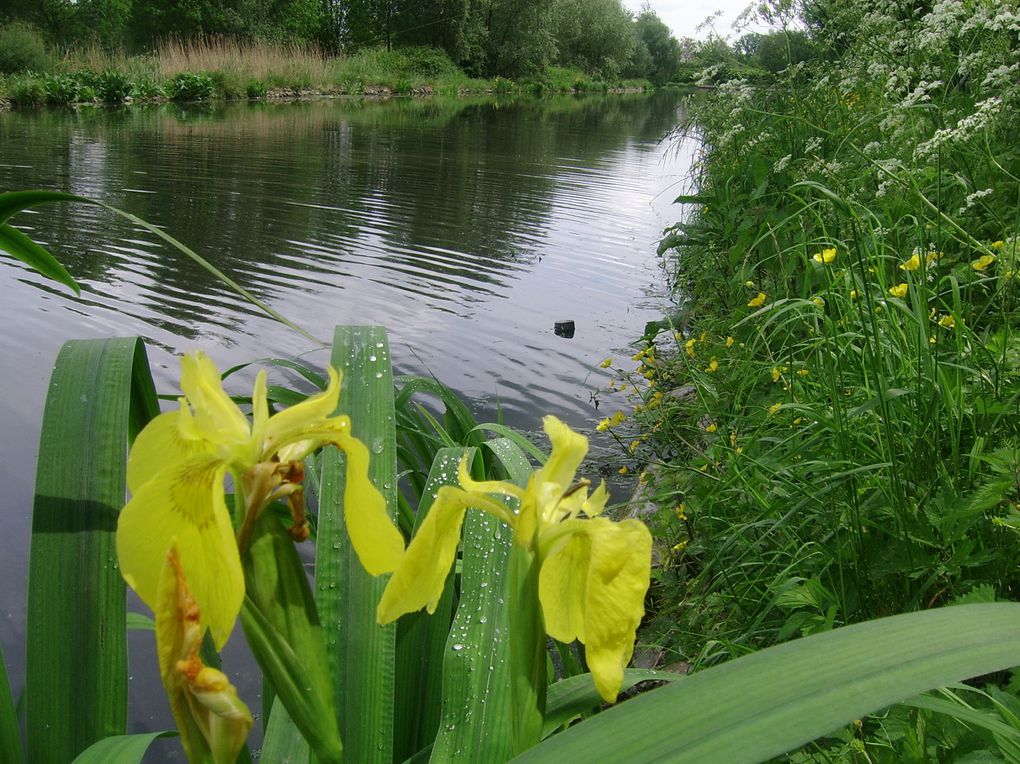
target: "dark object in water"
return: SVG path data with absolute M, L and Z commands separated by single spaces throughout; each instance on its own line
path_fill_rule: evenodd
M 556 336 L 567 338 L 573 338 L 575 333 L 575 324 L 573 320 L 568 321 L 554 322 L 554 332 Z

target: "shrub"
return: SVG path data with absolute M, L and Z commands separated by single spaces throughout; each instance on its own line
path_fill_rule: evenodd
M 268 90 L 266 83 L 258 79 L 254 79 L 249 81 L 246 87 L 246 94 L 249 99 L 258 99 L 266 97 Z
M 133 93 L 135 98 L 142 100 L 157 100 L 166 97 L 166 92 L 161 84 L 149 79 L 144 79 L 134 83 Z
M 107 103 L 121 103 L 133 93 L 133 84 L 126 75 L 115 71 L 106 71 L 96 76 L 95 90 L 100 100 Z
M 79 101 L 81 96 L 82 83 L 76 76 L 64 74 L 65 75 L 47 75 L 44 80 L 45 96 L 46 102 L 53 104 L 67 104 Z
M 0 27 L 0 73 L 18 73 L 26 71 L 45 71 L 51 62 L 41 35 L 31 25 L 16 22 Z
M 213 81 L 211 77 L 205 74 L 187 73 L 178 73 L 165 85 L 165 90 L 169 98 L 178 101 L 191 101 L 206 100 L 211 97 L 213 90 Z
M 10 100 L 17 106 L 38 106 L 46 103 L 46 89 L 43 80 L 32 78 L 26 78 L 15 81 L 10 90 Z

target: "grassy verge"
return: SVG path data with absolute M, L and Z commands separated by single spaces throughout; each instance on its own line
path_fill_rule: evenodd
M 329 57 L 313 48 L 219 39 L 164 42 L 150 55 L 130 57 L 93 48 L 71 51 L 45 73 L 30 72 L 0 78 L 0 97 L 17 106 L 136 101 L 280 98 L 306 94 L 338 95 L 508 93 L 523 93 L 603 91 L 613 88 L 650 89 L 646 81 L 608 83 L 594 79 L 577 69 L 551 67 L 540 75 L 516 81 L 500 78 L 484 80 L 467 77 L 441 50 L 431 48 L 375 49 L 344 57 Z
M 673 266 L 679 313 L 652 333 L 631 364 L 618 364 L 619 382 L 635 403 L 639 435 L 627 435 L 629 424 L 608 422 L 642 471 L 646 495 L 654 499 L 662 558 L 648 639 L 677 658 L 700 666 L 790 638 L 884 615 L 971 600 L 1016 599 L 1018 587 L 1020 501 L 1020 156 L 1012 123 L 1020 97 L 1015 74 L 1016 38 L 989 17 L 964 24 L 945 24 L 945 8 L 907 23 L 872 11 L 842 56 L 789 69 L 772 84 L 731 82 L 693 102 L 686 136 L 702 141 L 693 195 L 681 197 L 686 216 L 662 242 Z M 877 724 L 840 737 L 843 744 L 904 756 L 904 739 Z M 921 758 L 959 743 L 933 741 L 934 728 L 918 742 Z

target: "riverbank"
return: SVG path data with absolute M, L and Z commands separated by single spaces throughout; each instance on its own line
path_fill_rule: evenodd
M 607 422 L 634 459 L 656 509 L 663 555 L 646 639 L 673 660 L 705 665 L 792 638 L 890 614 L 968 601 L 1016 598 L 1018 589 L 1020 337 L 1020 156 L 1011 122 L 1020 103 L 1015 36 L 989 13 L 947 22 L 945 7 L 909 24 L 858 8 L 827 33 L 841 33 L 844 54 L 786 70 L 771 83 L 732 82 L 692 100 L 686 137 L 702 142 L 691 195 L 680 197 L 682 219 L 663 240 L 679 311 L 652 332 L 631 362 L 612 364 L 635 407 L 636 431 L 623 422 Z M 905 751 L 878 723 L 870 723 L 832 743 L 832 752 L 853 742 L 874 752 Z M 927 717 L 931 732 L 918 751 L 956 745 L 965 733 L 960 725 Z M 916 726 L 919 711 L 900 708 L 891 716 Z M 826 51 L 840 49 L 822 31 L 817 42 Z M 888 50 L 912 51 L 905 59 L 885 55 Z M 949 729 L 955 743 L 935 740 Z M 967 77 L 934 76 L 967 70 Z
M 428 47 L 366 50 L 350 56 L 331 57 L 309 48 L 257 42 L 246 43 L 217 39 L 186 43 L 165 43 L 150 55 L 128 57 L 90 48 L 68 54 L 47 72 L 0 76 L 0 102 L 15 107 L 106 103 L 262 99 L 345 96 L 527 94 L 570 92 L 642 91 L 652 88 L 646 80 L 602 81 L 574 68 L 548 67 L 541 74 L 517 80 L 503 78 L 483 79 L 469 77 L 440 50 Z

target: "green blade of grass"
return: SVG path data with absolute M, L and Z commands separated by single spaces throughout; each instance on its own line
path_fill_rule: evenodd
M 0 225 L 13 215 L 23 210 L 41 204 L 65 201 L 84 203 L 99 206 L 129 221 L 161 239 L 175 249 L 191 259 L 219 280 L 272 318 L 287 326 L 318 345 L 325 345 L 322 341 L 269 306 L 183 243 L 160 228 L 128 212 L 96 200 L 61 192 L 41 191 L 28 191 L 8 192 L 0 194 Z M 33 242 L 37 248 L 47 255 L 63 271 L 55 259 L 39 245 Z M 68 274 L 72 287 L 77 290 L 77 286 Z
M 1020 664 L 1020 603 L 997 603 L 955 606 L 880 619 L 781 644 L 686 677 L 683 681 L 641 695 L 549 738 L 514 760 L 522 762 L 556 762 L 566 760 L 649 762 L 758 762 L 788 752 L 853 720 L 930 689 Z
M 141 764 L 149 747 L 156 739 L 176 736 L 177 732 L 169 731 L 112 736 L 96 742 L 74 759 L 73 764 Z
M 559 728 L 581 716 L 590 713 L 604 705 L 603 700 L 596 689 L 591 673 L 582 673 L 564 679 L 549 686 L 547 696 L 543 732 L 543 738 L 549 736 Z M 663 682 L 675 682 L 684 679 L 685 675 L 649 669 L 625 669 L 623 683 L 620 691 L 625 692 L 640 682 L 650 681 Z
M 2 649 L 0 649 L 0 761 L 18 764 L 24 760 L 23 756 L 17 711 L 13 698 L 6 669 L 6 665 Z
M 0 225 L 0 249 L 29 266 L 41 274 L 70 288 L 76 295 L 80 295 L 80 287 L 62 265 L 44 248 L 20 231 L 5 223 Z
M 361 566 L 344 529 L 343 505 L 344 479 L 342 455 L 330 448 L 323 455 L 316 557 L 316 602 L 328 644 L 346 760 L 354 762 L 393 762 L 393 713 L 396 624 L 379 627 L 374 614 L 387 579 L 371 577 Z M 369 478 L 384 496 L 391 517 L 396 517 L 396 455 L 392 373 L 386 332 L 380 327 L 349 326 L 336 328 L 331 364 L 344 372 L 338 413 L 350 415 L 352 433 L 370 449 Z
M 450 630 L 454 600 L 454 576 L 450 575 L 434 613 L 430 615 L 423 611 L 409 614 L 398 621 L 395 725 L 398 731 L 395 761 L 403 761 L 432 743 L 439 725 L 443 676 L 443 655 Z M 475 449 L 450 448 L 441 450 L 437 453 L 428 477 L 415 518 L 415 532 L 426 515 L 440 487 L 447 485 L 457 485 L 457 468 L 462 455 L 473 456 Z
M 510 717 L 512 709 L 508 644 L 509 616 L 507 605 L 508 568 L 512 539 L 512 530 L 495 517 L 477 510 L 468 510 L 463 527 L 463 556 L 459 605 L 445 646 L 443 691 L 440 725 L 430 761 L 506 761 L 512 754 L 514 742 Z M 498 449 L 513 483 L 524 485 L 531 472 L 525 457 L 513 458 L 510 446 Z
M 125 587 L 116 564 L 115 533 L 118 513 L 124 502 L 127 448 L 130 437 L 158 407 L 142 344 L 137 338 L 66 342 L 56 361 L 44 410 L 35 493 L 30 560 L 27 629 L 26 729 L 29 758 L 35 762 L 67 762 L 97 740 L 125 732 L 127 685 Z

